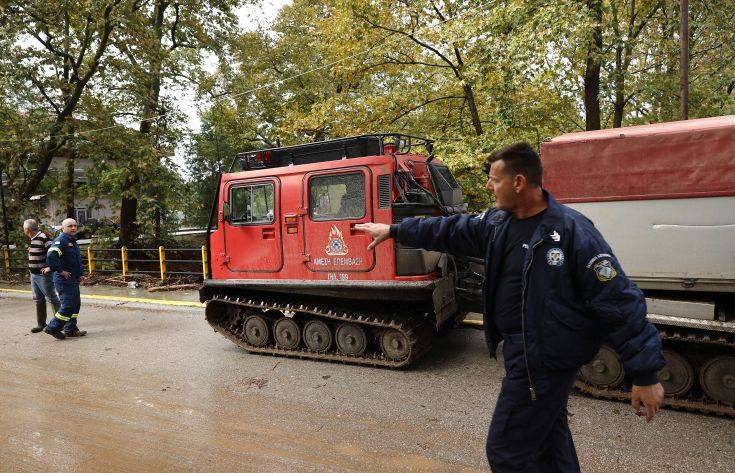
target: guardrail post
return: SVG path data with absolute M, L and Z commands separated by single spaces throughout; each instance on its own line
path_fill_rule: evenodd
M 165 250 L 164 246 L 159 246 L 159 253 L 160 273 L 161 281 L 165 280 L 166 271 Z
M 10 262 L 9 251 L 7 246 L 3 246 L 3 262 L 4 272 L 9 275 L 10 269 Z
M 201 248 L 201 255 L 203 274 L 203 279 L 207 279 L 208 277 L 207 267 L 208 265 L 206 247 L 203 245 Z
M 123 279 L 124 281 L 126 277 L 128 272 L 128 258 L 127 247 L 122 245 L 121 250 L 122 269 L 123 275 Z
M 93 257 L 92 244 L 90 243 L 87 248 L 88 266 L 88 273 L 91 274 L 94 270 L 94 262 Z

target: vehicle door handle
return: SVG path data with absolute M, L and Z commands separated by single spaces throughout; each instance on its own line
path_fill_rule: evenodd
M 263 228 L 262 231 L 262 238 L 265 239 L 275 239 L 275 228 Z

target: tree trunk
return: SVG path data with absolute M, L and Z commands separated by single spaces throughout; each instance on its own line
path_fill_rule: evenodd
M 483 130 L 476 103 L 473 89 L 471 85 L 464 83 L 463 88 L 467 102 L 471 115 L 473 126 L 475 130 L 476 135 L 479 136 L 483 134 Z
M 135 241 L 138 235 L 137 216 L 137 199 L 134 195 L 137 190 L 137 176 L 130 174 L 125 180 L 122 188 L 123 194 L 120 210 L 120 230 L 118 243 L 120 247 L 125 246 L 129 248 L 135 247 Z
M 601 0 L 587 0 L 587 7 L 594 16 L 595 24 L 591 36 L 588 48 L 584 78 L 584 97 L 586 130 L 598 130 L 601 126 L 601 118 L 599 94 L 600 92 L 600 72 L 601 68 L 599 56 L 602 50 L 602 7 Z
M 64 198 L 65 214 L 67 218 L 75 218 L 75 184 L 74 180 L 75 174 L 75 160 L 76 156 L 74 151 L 71 149 L 67 149 L 67 153 L 66 172 L 63 186 Z
M 623 48 L 620 44 L 616 48 L 616 54 L 614 78 L 614 93 L 615 91 L 614 107 L 613 127 L 617 128 L 621 127 L 624 113 L 625 103 L 624 88 L 625 90 L 625 74 L 622 55 Z
M 689 24 L 689 4 L 688 0 L 680 0 L 680 83 L 680 97 L 679 120 L 687 120 L 689 115 Z
M 165 11 L 168 5 L 166 2 L 158 1 L 155 6 L 153 16 L 151 20 L 152 26 L 155 32 L 157 41 L 155 45 L 156 49 L 151 56 L 149 69 L 146 74 L 146 95 L 144 100 L 142 113 L 143 119 L 140 123 L 139 132 L 144 135 L 149 135 L 152 126 L 150 119 L 155 115 L 158 105 L 161 81 L 161 64 L 163 28 L 163 23 Z M 125 245 L 132 248 L 138 236 L 137 212 L 138 208 L 137 194 L 141 191 L 142 179 L 138 172 L 138 167 L 133 163 L 130 167 L 130 174 L 123 184 L 123 195 L 121 205 L 119 246 Z

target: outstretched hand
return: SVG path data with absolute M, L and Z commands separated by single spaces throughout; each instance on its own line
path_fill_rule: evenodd
M 631 393 L 631 405 L 636 415 L 641 416 L 645 416 L 647 423 L 652 420 L 663 402 L 664 392 L 662 385 L 658 383 L 650 386 L 639 386 L 633 385 Z M 641 411 L 641 406 L 644 406 L 644 411 Z
M 373 241 L 368 245 L 367 249 L 370 250 L 374 249 L 377 245 L 389 238 L 390 225 L 385 224 L 365 223 L 363 224 L 357 224 L 353 227 L 357 230 L 363 231 L 372 237 Z

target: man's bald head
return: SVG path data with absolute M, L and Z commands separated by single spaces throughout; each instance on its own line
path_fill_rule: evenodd
M 77 232 L 77 224 L 76 220 L 71 218 L 68 218 L 62 221 L 62 232 L 72 236 L 76 234 Z

